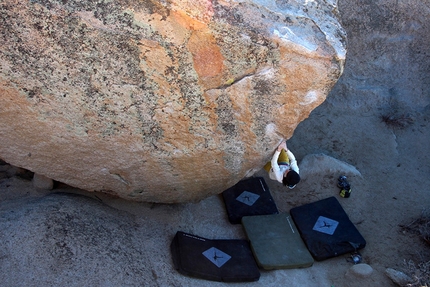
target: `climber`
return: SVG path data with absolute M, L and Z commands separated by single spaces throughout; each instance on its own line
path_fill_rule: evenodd
M 299 170 L 296 159 L 292 152 L 287 148 L 286 142 L 284 139 L 279 145 L 272 158 L 272 160 L 265 165 L 264 168 L 269 174 L 270 178 L 284 184 L 284 185 L 289 187 L 290 189 L 294 188 L 299 181 L 300 181 Z

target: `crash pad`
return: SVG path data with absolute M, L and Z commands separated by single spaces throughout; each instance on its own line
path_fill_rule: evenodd
M 312 266 L 314 261 L 311 255 L 307 249 L 292 219 L 289 214 L 275 214 L 273 215 L 248 216 L 242 217 L 242 224 L 246 234 L 250 242 L 253 253 L 258 265 L 265 270 L 300 268 Z
M 338 201 L 335 197 L 330 197 L 322 200 L 290 209 L 290 213 L 308 249 L 314 258 L 319 261 L 334 257 L 348 253 L 354 252 L 365 247 L 366 241 L 351 221 L 346 213 Z
M 224 191 L 222 194 L 226 208 L 229 220 L 233 224 L 240 224 L 243 216 L 263 215 L 272 214 L 278 214 L 278 210 L 268 187 L 265 181 L 262 177 L 257 177 L 253 178 L 249 178 L 241 181 L 232 187 Z
M 178 231 L 171 243 L 171 250 L 174 266 L 181 274 L 189 276 L 213 281 L 232 282 L 250 282 L 259 280 L 260 272 L 254 258 L 248 241 L 239 239 L 219 239 L 211 240 L 191 234 Z

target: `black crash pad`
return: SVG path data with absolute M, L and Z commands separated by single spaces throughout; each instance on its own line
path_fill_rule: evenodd
M 222 194 L 226 208 L 229 220 L 233 224 L 240 224 L 243 216 L 263 215 L 272 214 L 278 214 L 278 210 L 267 185 L 262 177 L 256 177 L 240 181 L 232 187 L 224 191 Z
M 258 265 L 265 270 L 300 268 L 312 266 L 314 261 L 311 255 L 305 245 L 292 219 L 289 214 L 276 214 L 272 215 L 248 216 L 242 218 L 242 224 L 246 234 L 250 242 L 253 253 Z
M 290 213 L 308 249 L 314 258 L 319 261 L 356 251 L 365 247 L 366 244 L 365 240 L 351 221 L 346 213 L 338 201 L 335 197 L 330 197 L 325 199 L 298 207 L 292 208 Z
M 249 245 L 248 241 L 236 239 L 228 240 L 211 240 L 194 235 L 178 231 L 175 236 L 171 244 L 171 250 L 173 262 L 175 267 L 181 274 L 213 281 L 232 282 L 250 282 L 259 280 L 260 272 L 256 263 Z

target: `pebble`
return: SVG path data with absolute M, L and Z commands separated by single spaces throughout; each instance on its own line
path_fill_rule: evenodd
M 373 273 L 373 269 L 370 265 L 363 263 L 359 264 L 357 264 L 352 266 L 347 273 L 348 274 L 353 275 L 357 277 L 368 277 Z
M 387 268 L 385 271 L 386 275 L 396 284 L 400 286 L 405 286 L 408 284 L 412 283 L 414 281 L 409 276 L 402 272 L 391 268 Z
M 54 183 L 53 180 L 43 175 L 42 175 L 35 173 L 33 177 L 33 185 L 36 189 L 41 190 L 52 190 L 53 188 Z

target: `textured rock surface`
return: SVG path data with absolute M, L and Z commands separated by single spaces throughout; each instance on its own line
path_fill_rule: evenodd
M 305 180 L 310 177 L 318 176 L 324 174 L 348 175 L 357 176 L 361 176 L 361 173 L 353 166 L 347 163 L 341 161 L 334 158 L 321 153 L 322 154 L 310 154 L 305 156 L 300 162 L 300 175 L 303 180 Z
M 148 243 L 148 235 L 138 238 L 132 215 L 108 207 L 94 200 L 77 196 L 51 195 L 44 198 L 17 202 L 13 205 L 4 205 L 0 215 L 0 225 L 3 229 L 0 233 L 0 239 L 3 244 L 0 253 L 2 270 L 18 270 L 2 278 L 2 286 L 24 285 L 47 286 L 62 285 L 63 279 L 68 278 L 70 285 L 103 285 L 110 281 L 110 285 L 137 285 L 135 278 L 131 278 L 130 274 L 140 278 L 141 284 L 151 286 L 149 280 L 155 280 L 148 275 L 146 254 L 151 248 L 141 242 Z M 43 274 L 46 269 L 56 275 L 49 281 Z M 130 284 L 129 280 L 134 280 L 134 284 Z M 93 275 L 102 274 L 101 278 Z
M 0 136 L 0 159 L 79 188 L 109 192 L 129 199 L 160 202 L 176 202 L 199 199 L 220 192 L 260 167 L 266 161 L 281 138 L 289 138 L 298 124 L 323 101 L 342 71 L 345 58 L 345 34 L 337 20 L 336 1 L 173 1 L 168 3 L 152 1 L 21 1 L 5 0 L 0 5 Z

